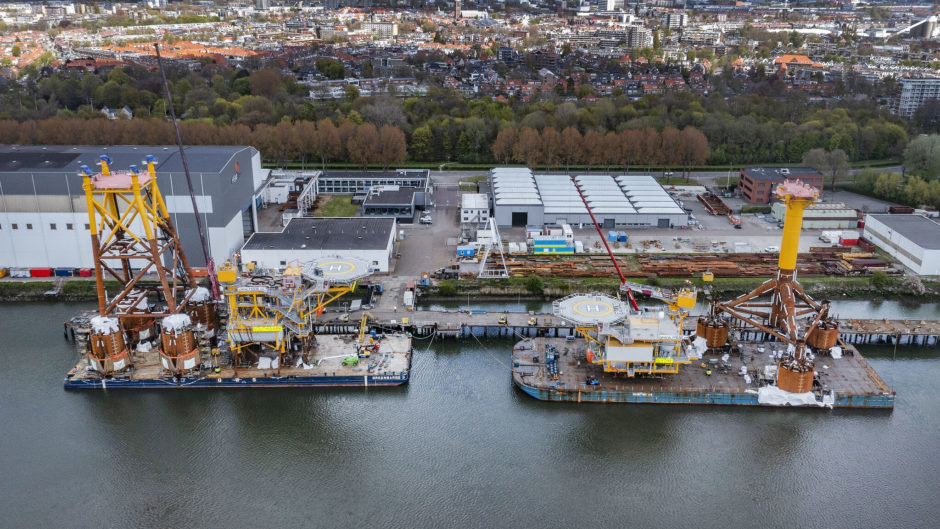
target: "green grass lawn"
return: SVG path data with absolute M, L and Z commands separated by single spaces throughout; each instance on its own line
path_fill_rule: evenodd
M 352 203 L 352 195 L 336 195 L 331 197 L 328 201 L 319 206 L 313 214 L 317 217 L 354 217 L 358 209 L 358 205 Z
M 694 179 L 681 176 L 672 176 L 668 177 L 656 177 L 657 181 L 662 185 L 701 185 L 701 183 Z

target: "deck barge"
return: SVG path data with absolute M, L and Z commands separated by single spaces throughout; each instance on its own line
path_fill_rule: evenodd
M 659 377 L 630 378 L 608 374 L 585 361 L 587 346 L 583 340 L 538 337 L 517 342 L 512 353 L 512 380 L 515 385 L 534 398 L 550 401 L 759 406 L 768 404 L 761 402 L 760 391 L 765 366 L 772 365 L 774 343 L 739 343 L 739 351 L 722 360 L 723 353 L 706 353 L 699 363 L 681 368 L 678 374 Z M 847 346 L 842 358 L 816 357 L 818 377 L 814 393 L 819 408 L 869 408 L 890 409 L 894 407 L 895 394 L 854 347 Z M 545 355 L 552 347 L 557 353 L 557 368 L 549 368 Z M 750 384 L 742 374 L 742 366 L 749 375 Z
M 134 351 L 134 369 L 107 378 L 90 369 L 85 356 L 66 376 L 64 383 L 66 389 L 170 388 L 267 387 L 355 386 L 359 387 L 400 385 L 409 382 L 411 363 L 411 338 L 403 334 L 387 335 L 378 342 L 379 350 L 366 358 L 361 358 L 356 365 L 344 364 L 344 360 L 356 354 L 355 336 L 337 335 L 319 336 L 317 351 L 309 357 L 307 366 L 275 366 L 260 368 L 255 363 L 250 367 L 235 367 L 223 364 L 217 373 L 213 367 L 213 359 L 207 358 L 203 364 L 204 368 L 180 377 L 174 377 L 161 366 L 160 356 L 155 349 L 147 352 Z

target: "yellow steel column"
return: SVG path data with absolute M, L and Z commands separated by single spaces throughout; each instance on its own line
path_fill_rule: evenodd
M 786 206 L 786 210 L 778 264 L 779 269 L 793 271 L 796 266 L 803 215 L 806 208 L 813 203 L 818 195 L 815 189 L 802 186 L 798 181 L 788 181 L 778 187 L 776 192 L 778 197 L 783 199 Z

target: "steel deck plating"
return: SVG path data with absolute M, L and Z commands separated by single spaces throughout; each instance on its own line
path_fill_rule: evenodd
M 708 367 L 702 368 L 698 363 L 682 367 L 678 374 L 654 378 L 630 378 L 608 374 L 584 361 L 585 344 L 583 340 L 569 341 L 563 338 L 535 338 L 518 342 L 512 352 L 512 377 L 514 384 L 530 395 L 541 400 L 577 402 L 605 402 L 758 406 L 759 379 L 756 373 L 772 363 L 770 357 L 777 342 L 739 344 L 742 353 L 730 355 L 727 369 L 722 368 L 721 354 L 708 353 L 700 361 Z M 833 407 L 893 409 L 895 395 L 857 350 L 849 347 L 842 358 L 816 357 L 820 386 L 816 391 L 829 390 L 834 394 Z M 549 375 L 545 354 L 548 346 L 554 346 L 558 356 L 558 379 Z M 753 379 L 749 385 L 739 373 L 743 365 Z M 596 379 L 598 383 L 591 386 L 590 379 Z M 706 375 L 706 369 L 711 369 L 712 375 Z

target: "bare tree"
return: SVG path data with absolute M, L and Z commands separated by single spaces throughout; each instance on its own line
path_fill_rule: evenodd
M 578 163 L 583 161 L 583 147 L 582 136 L 576 128 L 572 127 L 567 127 L 562 131 L 561 135 L 560 156 L 565 165 L 566 172 L 569 172 L 571 163 Z
M 392 163 L 402 163 L 406 159 L 407 153 L 407 146 L 404 133 L 397 127 L 389 125 L 383 125 L 379 132 L 380 154 L 379 160 L 383 165 L 386 171 Z
M 375 126 L 370 123 L 365 123 L 355 128 L 355 134 L 349 141 L 346 146 L 349 154 L 350 161 L 361 166 L 364 171 L 367 168 L 369 163 L 378 161 L 380 149 L 379 138 L 379 134 Z
M 707 139 L 703 133 L 694 127 L 690 126 L 686 126 L 682 131 L 682 158 L 685 165 L 685 171 L 687 178 L 690 174 L 692 166 L 703 164 L 709 157 L 711 153 Z
M 547 127 L 541 132 L 542 152 L 542 160 L 549 170 L 555 167 L 559 162 L 561 158 L 561 144 L 562 140 L 561 135 L 555 127 Z
M 512 148 L 517 136 L 516 129 L 512 127 L 503 127 L 498 133 L 492 146 L 492 151 L 496 160 L 503 163 L 507 163 L 513 158 Z
M 835 190 L 837 179 L 847 176 L 849 167 L 848 158 L 844 150 L 838 149 L 828 152 L 821 148 L 817 148 L 806 152 L 803 156 L 803 163 L 825 175 L 831 176 L 831 191 Z M 820 190 L 821 195 L 823 190 Z
M 520 132 L 512 149 L 513 157 L 516 161 L 525 163 L 530 168 L 536 168 L 542 159 L 541 139 L 537 130 L 530 127 L 524 127 Z
M 328 160 L 341 158 L 344 151 L 344 146 L 339 135 L 337 128 L 330 119 L 323 119 L 317 122 L 316 145 L 316 149 L 320 155 L 323 170 Z

